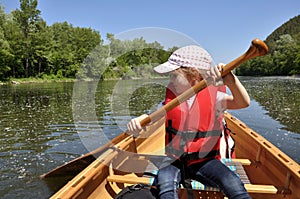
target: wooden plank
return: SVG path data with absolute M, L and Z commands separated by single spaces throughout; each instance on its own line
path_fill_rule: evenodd
M 125 183 L 132 184 L 136 184 L 140 183 L 150 185 L 151 181 L 151 178 L 144 177 L 140 177 L 136 176 L 133 174 L 131 175 L 111 175 L 106 178 L 107 181 L 112 182 Z
M 251 161 L 248 159 L 235 158 L 231 160 L 233 161 L 231 162 L 238 162 L 242 164 L 243 165 L 247 166 L 251 165 Z
M 276 194 L 277 192 L 277 188 L 272 185 L 265 185 L 249 184 L 245 184 L 245 187 L 248 193 L 257 193 L 272 194 Z

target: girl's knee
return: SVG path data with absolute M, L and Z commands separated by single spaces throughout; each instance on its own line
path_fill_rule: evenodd
M 167 167 L 165 167 L 159 170 L 157 178 L 157 187 L 159 191 L 159 195 L 166 194 L 166 195 L 170 195 L 171 193 L 176 194 L 177 194 L 177 190 L 179 186 L 179 183 L 181 180 L 180 170 L 177 168 L 171 165 Z
M 179 186 L 178 182 L 174 181 L 165 181 L 163 182 L 158 182 L 157 187 L 159 191 L 159 195 L 161 195 L 167 192 L 170 192 L 177 193 L 178 186 Z

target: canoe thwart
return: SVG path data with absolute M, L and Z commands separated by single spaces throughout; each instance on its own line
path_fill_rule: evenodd
M 232 163 L 238 162 L 242 164 L 243 166 L 247 166 L 251 165 L 251 161 L 248 159 L 240 159 L 234 158 L 233 160 L 232 158 Z
M 277 188 L 275 186 L 271 185 L 266 185 L 250 184 L 246 184 L 244 185 L 248 193 L 258 193 L 273 194 L 277 194 Z
M 151 178 L 146 177 L 142 177 L 134 176 L 134 174 L 129 176 L 127 175 L 111 175 L 106 178 L 107 181 L 110 182 L 124 183 L 133 184 L 137 184 L 139 183 L 149 185 L 153 184 L 150 182 L 152 182 Z

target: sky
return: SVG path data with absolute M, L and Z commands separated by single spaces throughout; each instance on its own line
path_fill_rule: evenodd
M 106 34 L 111 33 L 118 36 L 125 36 L 127 32 L 134 36 L 135 32 L 143 35 L 144 30 L 159 42 L 171 42 L 167 45 L 174 46 L 180 39 L 177 37 L 183 37 L 183 40 L 187 40 L 195 42 L 205 48 L 212 56 L 215 62 L 219 62 L 228 63 L 242 54 L 249 48 L 251 41 L 255 38 L 259 38 L 265 40 L 272 32 L 290 19 L 300 14 L 300 0 L 254 0 L 250 1 L 234 0 L 147 0 L 38 0 L 38 8 L 41 12 L 41 18 L 51 25 L 56 22 L 62 22 L 66 21 L 74 26 L 87 27 L 99 31 L 103 40 L 106 40 Z M 19 0 L 0 0 L 5 9 L 6 13 L 19 8 Z M 147 39 L 147 35 L 143 38 Z M 163 37 L 160 41 L 159 37 Z

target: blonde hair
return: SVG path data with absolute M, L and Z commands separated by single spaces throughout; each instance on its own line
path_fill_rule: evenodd
M 203 79 L 197 68 L 191 67 L 181 67 L 177 69 L 176 70 L 176 71 L 184 75 L 187 80 L 191 83 L 192 82 L 197 82 L 202 80 Z

